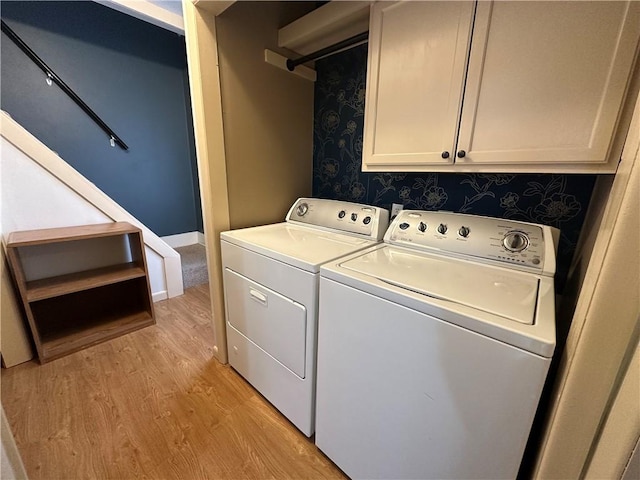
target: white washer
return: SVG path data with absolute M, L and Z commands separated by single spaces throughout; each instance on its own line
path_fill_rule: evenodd
M 321 267 L 319 319 L 316 436 L 316 445 L 351 478 L 492 479 L 516 477 L 555 346 L 554 277 L 557 229 L 533 224 L 445 212 L 402 211 L 391 224 L 381 244 Z
M 377 207 L 330 200 L 301 198 L 294 203 L 283 223 L 242 229 L 221 233 L 221 242 L 229 363 L 298 428 L 307 436 L 312 436 L 315 426 L 315 385 L 319 272 L 321 264 L 376 244 L 381 240 L 388 225 L 388 211 Z

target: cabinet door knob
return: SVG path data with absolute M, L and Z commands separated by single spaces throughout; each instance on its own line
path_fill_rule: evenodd
M 462 150 L 461 150 L 457 152 L 457 157 L 460 158 L 464 158 L 466 155 L 466 151 Z
M 450 154 L 448 151 L 443 151 L 441 155 L 442 158 L 445 159 L 449 158 Z

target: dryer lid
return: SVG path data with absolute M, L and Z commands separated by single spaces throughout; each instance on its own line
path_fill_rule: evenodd
M 421 253 L 399 248 L 385 246 L 339 264 L 343 268 L 371 276 L 385 282 L 417 293 L 462 305 L 496 315 L 524 324 L 533 324 L 534 320 L 538 293 L 539 279 L 534 275 L 426 253 Z
M 247 249 L 267 256 L 310 272 L 317 273 L 322 264 L 375 244 L 375 241 L 334 232 L 330 232 L 311 227 L 281 223 L 270 225 L 246 228 L 221 233 L 221 239 Z

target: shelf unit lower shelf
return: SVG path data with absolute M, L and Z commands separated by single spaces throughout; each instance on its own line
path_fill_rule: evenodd
M 29 302 L 40 300 L 108 285 L 115 283 L 145 276 L 145 269 L 130 261 L 129 263 L 116 265 L 49 278 L 27 282 L 27 298 Z
M 155 322 L 148 312 L 140 312 L 129 315 L 117 317 L 110 320 L 103 319 L 99 322 L 89 326 L 85 326 L 80 330 L 72 333 L 68 332 L 60 336 L 53 334 L 49 336 L 45 336 L 41 338 L 42 346 L 42 357 L 39 359 L 43 362 L 47 362 L 117 337 L 154 324 Z
M 14 278 L 21 296 L 40 362 L 44 363 L 148 326 L 155 323 L 142 236 L 142 232 L 131 224 L 115 222 L 109 224 L 18 232 L 9 235 L 7 243 L 7 255 Z

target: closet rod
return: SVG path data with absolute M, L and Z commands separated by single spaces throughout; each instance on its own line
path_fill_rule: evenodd
M 309 61 L 317 59 L 354 45 L 358 43 L 362 43 L 368 41 L 368 31 L 349 38 L 330 46 L 317 51 L 308 55 L 299 58 L 295 60 L 287 59 L 286 64 L 288 71 L 294 71 L 295 67 Z
M 120 146 L 123 150 L 128 150 L 128 147 L 118 136 L 62 79 L 17 35 L 2 19 L 1 24 L 1 30 L 46 74 L 48 78 L 55 82 L 79 107 L 97 123 L 104 132 L 108 134 L 111 140 Z

